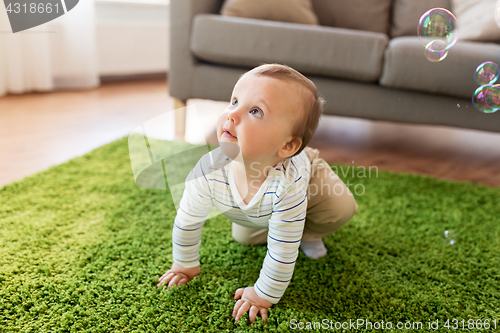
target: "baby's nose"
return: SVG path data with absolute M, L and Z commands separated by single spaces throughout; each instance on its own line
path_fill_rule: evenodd
M 227 120 L 232 120 L 234 122 L 237 118 L 238 115 L 235 109 L 234 111 L 232 111 L 228 112 L 227 116 L 226 117 Z

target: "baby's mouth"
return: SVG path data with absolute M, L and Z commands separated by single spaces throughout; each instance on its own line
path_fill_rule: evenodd
M 232 138 L 237 138 L 237 137 L 232 135 L 230 132 L 226 131 L 224 131 L 223 134 L 224 136 Z

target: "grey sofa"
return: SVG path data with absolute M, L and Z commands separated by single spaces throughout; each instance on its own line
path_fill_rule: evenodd
M 229 101 L 234 86 L 241 74 L 260 64 L 274 62 L 288 65 L 298 70 L 313 81 L 326 101 L 324 114 L 397 122 L 450 126 L 496 132 L 500 132 L 500 112 L 485 114 L 475 109 L 471 101 L 472 94 L 478 86 L 474 79 L 474 73 L 477 66 L 486 61 L 492 61 L 500 64 L 500 44 L 458 41 L 450 50 L 446 59 L 437 63 L 429 62 L 424 55 L 424 48 L 417 36 L 405 36 L 390 38 L 388 33 L 262 20 L 219 15 L 223 0 L 171 0 L 171 22 L 170 69 L 168 75 L 170 95 L 176 99 L 178 108 L 190 98 Z M 320 2 L 329 0 L 314 0 L 312 4 Z

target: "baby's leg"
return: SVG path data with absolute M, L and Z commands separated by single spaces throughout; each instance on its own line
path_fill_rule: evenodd
M 262 229 L 245 227 L 237 224 L 233 222 L 232 225 L 232 236 L 238 243 L 250 245 L 254 245 L 267 244 L 268 229 Z
M 311 178 L 308 190 L 308 205 L 305 226 L 302 238 L 302 242 L 316 242 L 336 231 L 352 218 L 358 209 L 358 206 L 351 192 L 338 176 L 333 171 L 326 161 L 317 157 L 319 152 L 306 146 L 305 150 L 312 162 L 311 169 Z

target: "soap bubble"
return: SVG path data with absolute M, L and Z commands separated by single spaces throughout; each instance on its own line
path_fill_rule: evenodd
M 452 230 L 446 230 L 444 233 L 444 241 L 446 244 L 453 245 L 456 243 L 455 236 L 455 232 Z
M 446 49 L 446 44 L 439 40 L 434 40 L 436 41 L 431 41 L 425 48 L 425 55 L 428 60 L 432 62 L 438 62 L 443 60 L 448 55 L 448 51 Z
M 491 113 L 495 112 L 499 109 L 498 108 L 494 108 L 488 104 L 486 95 L 489 88 L 494 87 L 491 85 L 483 85 L 476 89 L 472 98 L 472 102 L 475 108 L 485 113 Z
M 494 86 L 488 88 L 486 92 L 486 98 L 487 104 L 493 108 L 497 108 L 496 109 L 500 108 L 500 85 L 492 85 Z
M 476 82 L 480 85 L 487 85 L 492 84 L 496 82 L 499 76 L 499 69 L 497 64 L 492 62 L 485 62 L 481 64 L 476 68 L 476 69 L 474 77 Z
M 446 50 L 450 49 L 457 41 L 458 25 L 456 18 L 451 12 L 443 8 L 434 8 L 424 13 L 419 20 L 418 35 L 423 45 L 427 47 L 430 42 L 438 40 L 444 44 Z

